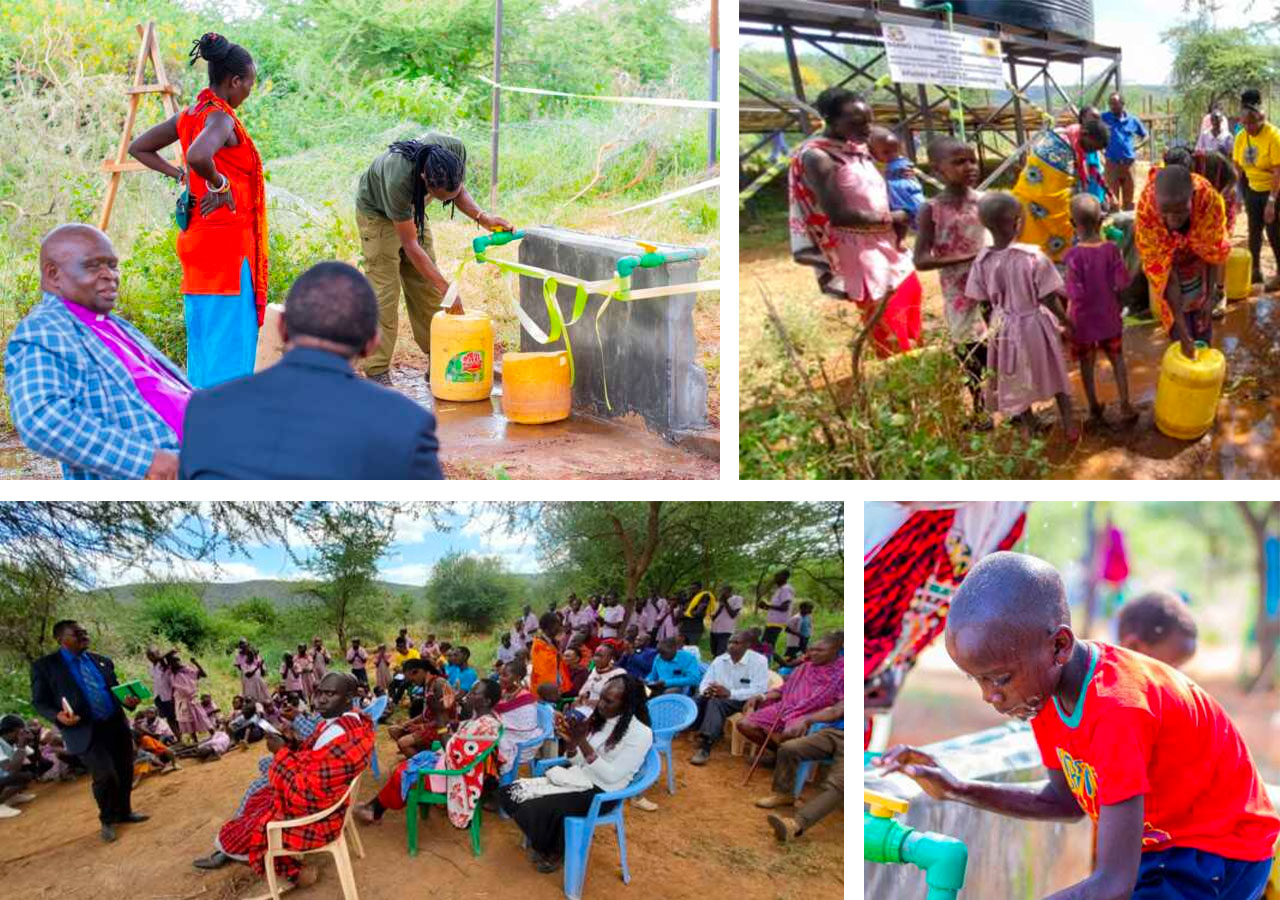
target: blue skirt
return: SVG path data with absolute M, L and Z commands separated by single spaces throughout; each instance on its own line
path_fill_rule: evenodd
M 185 322 L 187 333 L 187 372 L 189 381 L 198 389 L 208 388 L 232 379 L 252 374 L 256 356 L 258 329 L 255 297 L 249 260 L 242 261 L 239 295 L 207 295 L 184 294 Z

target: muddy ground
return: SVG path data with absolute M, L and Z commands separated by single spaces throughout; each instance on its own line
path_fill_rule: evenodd
M 88 781 L 36 786 L 37 799 L 17 818 L 0 820 L 0 895 L 23 900 L 225 900 L 253 894 L 258 888 L 249 870 L 236 864 L 207 874 L 191 867 L 191 859 L 209 852 L 213 835 L 256 773 L 262 750 L 254 749 L 208 764 L 190 763 L 171 775 L 146 777 L 135 793 L 135 809 L 153 816 L 148 823 L 122 827 L 116 844 L 100 843 Z M 835 813 L 795 844 L 779 845 L 751 799 L 768 791 L 768 773 L 758 771 L 747 788 L 741 786 L 746 764 L 718 746 L 710 764 L 700 769 L 686 763 L 693 749 L 686 739 L 676 739 L 676 795 L 656 786 L 647 795 L 661 806 L 654 814 L 628 808 L 625 814 L 631 884 L 623 886 L 612 832 L 596 832 L 583 898 L 689 898 L 732 897 L 738 900 L 810 900 L 841 895 L 844 875 L 843 816 Z M 562 896 L 562 873 L 542 876 L 527 862 L 515 824 L 486 814 L 483 823 L 483 854 L 473 858 L 466 832 L 453 828 L 436 810 L 424 824 L 418 858 L 407 856 L 403 813 L 390 811 L 382 825 L 360 828 L 367 858 L 354 861 L 357 884 L 364 900 L 424 896 L 483 898 L 554 898 Z M 332 864 L 324 863 L 319 883 L 290 895 L 305 900 L 339 900 L 341 892 Z M 383 730 L 378 744 L 385 771 L 395 751 Z M 367 774 L 360 785 L 361 800 L 372 796 L 378 787 Z
M 436 412 L 441 464 L 448 478 L 577 479 L 718 479 L 719 373 L 718 369 L 719 307 L 695 307 L 694 323 L 700 362 L 708 371 L 708 430 L 696 447 L 675 445 L 654 431 L 637 415 L 607 420 L 576 413 L 565 421 L 540 425 L 520 425 L 508 422 L 501 412 L 501 383 L 495 380 L 495 392 L 488 402 L 460 403 L 434 400 L 424 379 L 428 361 L 403 327 L 391 371 L 395 389 Z M 59 479 L 59 465 L 26 449 L 12 429 L 0 425 L 0 478 Z
M 1095 376 L 1101 402 L 1109 405 L 1106 427 L 1087 431 L 1079 444 L 1068 446 L 1055 428 L 1048 450 L 1050 478 L 1249 478 L 1280 478 L 1280 444 L 1276 432 L 1280 409 L 1280 297 L 1263 295 L 1256 285 L 1250 298 L 1232 303 L 1226 319 L 1214 321 L 1214 345 L 1227 356 L 1227 377 L 1214 428 L 1201 441 L 1187 442 L 1166 437 L 1155 429 L 1153 408 L 1160 361 L 1169 340 L 1157 323 L 1130 323 L 1125 330 L 1124 344 L 1131 396 L 1141 415 L 1136 424 L 1118 426 L 1117 396 L 1109 365 L 1101 358 Z M 826 360 L 828 376 L 839 383 L 850 371 L 848 348 L 857 321 L 848 304 L 820 296 L 811 270 L 791 262 L 784 221 L 768 213 L 753 219 L 744 213 L 743 251 L 740 256 L 741 405 L 752 404 L 751 384 L 776 361 L 760 362 L 772 349 L 762 290 L 780 310 L 802 351 Z M 924 329 L 930 340 L 941 340 L 944 330 L 937 273 L 924 271 Z M 1070 363 L 1076 417 L 1082 420 L 1088 409 L 1076 364 Z M 1246 246 L 1247 226 L 1242 212 L 1233 235 L 1234 246 Z M 1052 402 L 1038 409 L 1045 424 L 1056 420 Z M 1263 271 L 1269 276 L 1276 270 L 1270 252 L 1263 249 Z

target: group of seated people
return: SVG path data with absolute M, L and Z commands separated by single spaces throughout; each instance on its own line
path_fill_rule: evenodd
M 433 413 L 401 394 L 358 375 L 352 364 L 378 345 L 378 302 L 372 287 L 361 271 L 342 262 L 322 262 L 305 271 L 290 287 L 279 329 L 285 353 L 278 363 L 258 373 L 201 390 L 194 389 L 182 367 L 174 363 L 135 326 L 113 312 L 120 295 L 119 260 L 107 235 L 90 225 L 70 224 L 54 228 L 40 243 L 41 298 L 10 335 L 4 358 L 5 382 L 13 425 L 26 447 L 60 463 L 64 479 L 410 479 L 442 479 Z
M 71 780 L 86 770 L 75 756 L 67 753 L 60 734 L 54 729 L 44 727 L 37 719 L 25 720 L 17 714 L 0 715 L 0 819 L 16 817 L 23 811 L 17 807 L 35 800 L 35 795 L 26 790 L 35 782 L 62 781 Z
M 768 656 L 761 652 L 759 630 L 743 628 L 730 636 L 725 652 L 701 664 L 699 647 L 652 634 L 625 620 L 617 624 L 622 636 L 604 638 L 594 624 L 565 633 L 560 614 L 545 613 L 520 649 L 510 649 L 514 634 L 503 633 L 492 669 L 481 674 L 471 665 L 469 649 L 434 638 L 416 644 L 402 628 L 385 676 L 371 687 L 354 673 L 329 671 L 305 693 L 280 682 L 266 701 L 236 695 L 226 716 L 207 693 L 199 696 L 200 730 L 192 730 L 188 712 L 176 730 L 164 709 L 140 708 L 133 718 L 137 773 L 173 771 L 182 757 L 215 760 L 232 748 L 264 742 L 268 753 L 232 817 L 217 832 L 212 853 L 193 862 L 207 870 L 240 860 L 263 875 L 267 821 L 311 815 L 339 802 L 352 780 L 370 764 L 378 725 L 384 724 L 401 757 L 373 797 L 353 808 L 356 820 L 372 826 L 406 805 L 415 784 L 447 797 L 448 820 L 457 828 L 468 828 L 478 807 L 504 811 L 528 838 L 532 863 L 539 872 L 555 872 L 563 863 L 565 817 L 584 815 L 596 794 L 624 789 L 640 773 L 654 740 L 647 702 L 666 693 L 684 693 L 697 704 L 692 763 L 705 765 L 730 716 L 742 714 L 735 727 L 775 766 L 774 791 L 758 801 L 780 841 L 793 839 L 842 804 L 843 634 L 826 634 L 796 657 L 781 687 L 770 689 Z M 42 773 L 75 766 L 74 758 L 60 759 L 53 737 L 13 716 L 0 718 L 0 798 L 16 802 L 35 756 Z M 835 761 L 813 797 L 790 817 L 779 816 L 776 808 L 792 804 L 795 766 L 806 758 Z M 310 850 L 335 838 L 342 823 L 341 811 L 301 830 L 286 832 L 285 848 Z M 299 886 L 311 883 L 317 872 L 298 858 L 277 860 L 277 873 Z M 554 755 L 566 760 L 537 777 L 518 777 L 520 765 Z M 540 703 L 552 706 L 553 736 L 544 735 L 539 718 Z M 381 696 L 388 700 L 375 722 L 365 710 Z M 838 726 L 809 735 L 818 723 Z M 635 796 L 633 806 L 658 809 Z M 568 664 L 574 655 L 590 664 Z

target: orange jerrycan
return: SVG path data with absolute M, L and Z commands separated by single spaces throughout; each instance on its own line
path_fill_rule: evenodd
M 430 390 L 436 398 L 452 401 L 478 401 L 490 397 L 492 386 L 494 332 L 491 318 L 487 315 L 467 313 L 452 316 L 444 309 L 433 315 L 430 342 Z
M 1226 297 L 1230 300 L 1244 299 L 1250 295 L 1251 289 L 1252 257 L 1246 248 L 1237 247 L 1232 249 L 1226 263 L 1225 284 Z
M 510 421 L 525 424 L 539 424 L 563 420 L 570 415 L 572 396 L 567 352 L 562 350 L 546 352 L 512 352 L 504 354 L 502 370 L 502 401 L 503 413 Z
M 1195 359 L 1188 359 L 1182 352 L 1180 344 L 1174 341 L 1163 355 L 1157 389 L 1155 407 L 1155 421 L 1158 429 L 1168 436 L 1183 440 L 1196 440 L 1208 431 L 1213 423 L 1226 372 L 1225 357 L 1221 352 L 1197 341 Z

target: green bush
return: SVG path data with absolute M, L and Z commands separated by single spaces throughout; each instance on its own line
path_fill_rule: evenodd
M 839 411 L 813 373 L 806 383 L 788 371 L 769 401 L 743 411 L 740 418 L 740 476 L 745 479 L 780 478 L 953 479 L 1042 478 L 1047 470 L 1043 439 L 1025 439 L 1020 430 L 1006 425 L 986 430 L 978 429 L 963 397 L 967 396 L 962 365 L 945 347 L 936 345 L 870 365 L 860 403 L 847 384 L 838 386 Z
M 427 590 L 430 615 L 433 621 L 458 623 L 473 632 L 487 631 L 506 618 L 513 601 L 512 585 L 499 558 L 467 555 L 460 552 L 452 552 L 436 563 Z
M 194 652 L 199 652 L 211 644 L 216 634 L 213 620 L 200 598 L 191 588 L 180 585 L 157 585 L 141 598 L 139 615 L 149 633 L 172 644 L 183 644 Z

